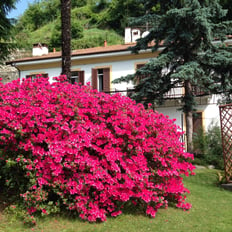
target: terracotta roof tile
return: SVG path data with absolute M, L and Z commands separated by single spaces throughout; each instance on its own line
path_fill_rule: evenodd
M 73 50 L 72 52 L 72 56 L 76 56 L 96 54 L 107 53 L 114 52 L 127 51 L 129 47 L 134 46 L 137 44 L 135 43 L 131 43 L 129 44 L 114 45 L 108 46 L 96 47 L 83 49 Z M 16 62 L 33 61 L 46 59 L 50 59 L 61 58 L 61 52 L 52 52 L 48 54 L 40 56 L 35 56 L 27 57 L 10 61 L 6 62 L 6 64 L 11 64 Z M 232 35 L 228 35 L 227 38 L 230 39 L 232 38 Z M 148 46 L 154 46 L 154 42 L 150 42 L 152 43 Z M 163 40 L 160 44 L 162 46 L 163 44 Z
M 83 49 L 73 50 L 72 52 L 72 56 L 86 55 L 95 54 L 105 53 L 114 52 L 127 51 L 130 46 L 134 46 L 136 44 L 134 43 L 130 43 L 132 44 L 115 45 L 100 47 L 96 47 Z M 46 55 L 38 56 L 36 56 L 27 57 L 23 58 L 14 60 L 7 62 L 7 64 L 11 64 L 16 62 L 33 61 L 37 60 L 50 59 L 61 58 L 61 52 L 52 52 Z

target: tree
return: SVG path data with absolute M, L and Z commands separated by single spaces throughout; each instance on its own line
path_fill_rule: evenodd
M 77 1 L 78 0 L 73 0 L 71 1 L 72 7 L 72 8 L 77 7 L 81 7 L 86 5 L 87 4 L 87 0 Z
M 143 5 L 140 0 L 112 0 L 109 4 L 108 8 L 103 16 L 99 21 L 99 24 L 104 27 L 109 27 L 117 31 L 123 35 L 124 29 L 127 25 L 128 26 L 130 17 L 138 17 L 142 15 L 145 13 Z M 107 3 L 109 1 L 103 1 L 103 0 L 100 2 L 105 2 Z
M 69 81 L 71 77 L 71 0 L 61 0 L 61 20 L 62 48 L 62 70 L 61 74 L 66 75 Z
M 60 0 L 42 0 L 40 1 L 36 1 L 32 3 L 29 4 L 27 9 L 25 11 L 19 18 L 17 21 L 16 26 L 16 30 L 17 32 L 21 32 L 23 30 L 31 31 L 31 32 L 36 30 L 45 25 L 51 22 L 60 15 L 60 11 L 59 8 L 60 4 Z
M 221 4 L 223 8 L 228 10 L 228 12 L 226 16 L 226 18 L 231 20 L 232 18 L 232 7 L 231 0 L 220 0 L 220 4 Z
M 14 47 L 12 42 L 11 41 L 11 30 L 12 28 L 11 19 L 7 18 L 7 14 L 9 13 L 11 9 L 15 8 L 15 3 L 18 1 L 16 0 L 2 0 L 0 6 L 0 61 L 2 61 L 6 59 L 10 52 L 13 48 Z
M 183 103 L 182 110 L 186 116 L 186 129 L 187 145 L 188 151 L 193 152 L 192 138 L 193 132 L 193 123 L 192 119 L 195 106 L 195 99 L 194 86 L 201 88 L 205 94 L 226 92 L 228 100 L 232 91 L 232 55 L 231 48 L 224 46 L 223 42 L 231 26 L 231 21 L 223 21 L 226 15 L 227 11 L 222 9 L 217 0 L 185 0 L 147 1 L 141 0 L 144 4 L 147 14 L 135 20 L 135 24 L 149 23 L 152 28 L 147 36 L 138 40 L 136 46 L 131 48 L 132 52 L 136 53 L 140 50 L 149 48 L 155 51 L 162 47 L 158 57 L 153 59 L 133 75 L 119 78 L 115 83 L 133 80 L 136 84 L 134 98 L 138 101 L 143 101 L 146 105 L 148 102 L 161 104 L 164 100 L 164 95 L 173 88 L 177 86 L 183 85 L 185 92 L 181 102 Z M 217 43 L 213 43 L 215 39 L 218 39 Z M 153 40 L 155 45 L 150 45 Z
M 54 27 L 52 31 L 51 37 L 49 45 L 50 48 L 57 48 L 58 50 L 60 49 L 62 45 L 61 36 L 61 19 L 60 17 L 55 21 L 54 22 Z M 72 23 L 71 26 L 71 38 L 72 38 L 71 42 L 73 45 L 73 41 L 75 38 L 75 40 L 79 39 L 83 37 L 83 28 L 79 21 L 72 17 L 71 18 Z

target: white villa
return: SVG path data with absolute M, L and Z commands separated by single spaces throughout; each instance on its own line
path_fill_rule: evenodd
M 125 95 L 129 93 L 129 90 L 133 89 L 133 84 L 131 83 L 111 84 L 113 80 L 125 75 L 134 73 L 136 69 L 142 66 L 152 58 L 154 58 L 158 55 L 158 51 L 153 53 L 149 50 L 140 51 L 139 54 L 132 54 L 127 48 L 134 45 L 135 36 L 140 36 L 137 30 L 133 30 L 126 28 L 125 44 L 108 46 L 105 40 L 104 46 L 77 50 L 72 51 L 72 55 L 71 59 L 72 63 L 72 82 L 78 82 L 84 84 L 90 82 L 93 88 L 94 88 L 107 93 L 120 92 Z M 38 74 L 41 74 L 46 77 L 49 77 L 51 82 L 53 77 L 59 76 L 61 72 L 61 52 L 54 51 L 51 53 L 48 52 L 48 48 L 43 44 L 35 44 L 33 48 L 32 56 L 7 62 L 18 69 L 20 78 L 34 77 Z M 197 97 L 197 116 L 194 120 L 194 128 L 195 130 L 200 127 L 207 129 L 212 122 L 219 123 L 219 108 L 217 104 L 218 97 L 215 94 L 210 96 L 205 96 Z M 185 132 L 185 116 L 182 112 L 178 110 L 180 107 L 180 98 L 183 94 L 183 87 L 178 87 L 180 88 L 174 89 L 167 94 L 165 104 L 161 106 L 157 106 L 156 110 L 170 117 L 176 119 L 176 124 L 180 126 Z M 231 45 L 232 40 L 229 40 Z

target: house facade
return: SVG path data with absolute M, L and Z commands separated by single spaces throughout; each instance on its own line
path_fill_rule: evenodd
M 72 83 L 76 82 L 84 84 L 90 82 L 92 86 L 100 91 L 109 92 L 117 90 L 120 91 L 124 91 L 134 86 L 131 84 L 114 84 L 110 83 L 117 78 L 129 74 L 133 74 L 136 68 L 146 63 L 151 58 L 156 57 L 158 53 L 151 53 L 151 51 L 144 51 L 138 54 L 132 54 L 128 49 L 129 46 L 135 45 L 133 44 L 107 46 L 105 43 L 105 46 L 85 49 L 76 50 L 72 52 Z M 25 78 L 30 77 L 35 78 L 37 74 L 41 74 L 46 77 L 49 77 L 52 82 L 54 77 L 60 75 L 61 71 L 61 52 L 53 52 L 15 60 L 7 63 L 17 68 L 19 72 L 19 78 Z M 33 54 L 37 54 L 35 51 Z
M 72 51 L 72 58 L 71 56 L 72 66 L 71 68 L 72 74 L 71 82 L 85 84 L 90 83 L 93 88 L 111 94 L 118 92 L 124 95 L 129 95 L 133 87 L 133 83 L 128 83 L 112 84 L 112 81 L 122 76 L 135 73 L 136 69 L 142 66 L 152 58 L 154 58 L 158 55 L 159 51 L 153 53 L 149 50 L 140 51 L 138 54 L 132 54 L 127 48 L 135 44 L 113 45 L 108 47 L 106 43 L 101 47 L 89 48 Z M 48 53 L 48 50 L 41 45 L 34 45 L 34 56 L 11 61 L 7 62 L 18 69 L 20 78 L 26 78 L 30 77 L 35 78 L 39 74 L 45 77 L 49 77 L 51 82 L 53 81 L 53 77 L 59 76 L 61 72 L 61 53 L 53 51 L 52 53 Z M 193 123 L 195 132 L 200 128 L 206 129 L 213 123 L 217 123 L 219 126 L 219 108 L 217 104 L 218 100 L 218 96 L 214 95 L 209 96 L 201 96 L 197 97 L 197 108 Z M 167 93 L 164 105 L 154 108 L 158 111 L 168 116 L 172 119 L 176 119 L 176 124 L 185 132 L 185 116 L 179 109 L 181 105 L 180 100 L 184 93 L 184 89 L 181 86 Z

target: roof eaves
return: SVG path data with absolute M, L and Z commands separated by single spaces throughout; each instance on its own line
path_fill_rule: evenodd
M 71 55 L 72 57 L 77 56 L 85 56 L 97 54 L 103 54 L 127 51 L 129 47 L 135 45 L 133 44 L 127 44 L 125 45 L 115 45 L 104 47 L 100 47 L 90 48 L 84 49 L 74 50 Z M 6 62 L 6 64 L 10 64 L 23 62 L 44 60 L 61 58 L 61 52 L 58 52 L 54 53 L 50 53 L 46 55 L 33 57 L 28 57 L 20 59 L 18 59 Z

